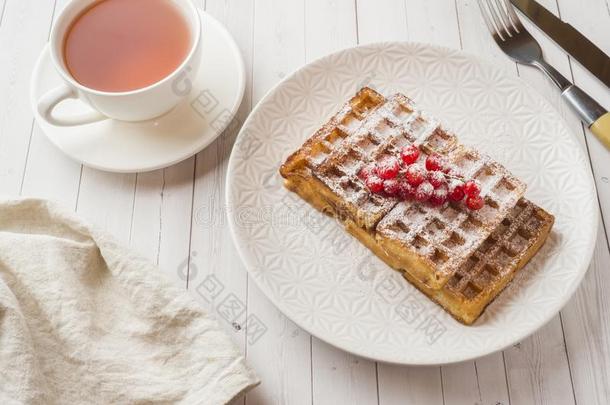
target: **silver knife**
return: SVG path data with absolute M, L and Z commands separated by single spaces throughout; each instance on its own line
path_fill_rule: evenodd
M 562 21 L 534 0 L 510 0 L 526 17 L 546 34 L 566 52 L 575 59 L 608 87 L 610 87 L 610 57 L 606 54 L 577 30 L 569 24 Z

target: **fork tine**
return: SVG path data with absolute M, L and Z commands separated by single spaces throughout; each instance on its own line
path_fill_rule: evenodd
M 477 0 L 481 13 L 482 16 L 487 26 L 489 31 L 492 36 L 498 35 L 503 42 L 504 38 L 500 32 L 496 27 L 490 18 L 489 13 L 486 9 L 485 5 L 483 4 L 483 0 Z
M 496 8 L 500 17 L 500 20 L 504 29 L 508 35 L 508 36 L 512 37 L 513 36 L 510 29 L 511 25 L 510 20 L 507 14 L 507 13 L 501 3 L 501 0 L 495 0 L 495 2 Z
M 514 8 L 511 3 L 510 0 L 504 0 L 505 5 L 508 13 L 509 19 L 514 30 L 519 34 L 523 26 L 522 25 L 519 18 L 514 9 Z
M 499 18 L 495 8 L 493 5 L 492 0 L 487 0 L 487 4 L 490 11 L 490 13 L 499 33 L 502 37 L 502 26 Z M 509 33 L 505 31 L 505 33 L 507 33 L 508 34 Z M 504 40 L 503 36 L 502 39 Z

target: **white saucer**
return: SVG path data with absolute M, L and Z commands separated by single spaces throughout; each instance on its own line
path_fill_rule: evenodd
M 51 125 L 38 114 L 35 105 L 41 95 L 62 82 L 52 63 L 47 45 L 38 59 L 31 78 L 30 97 L 36 121 L 50 141 L 71 158 L 93 168 L 115 172 L 142 172 L 170 166 L 195 154 L 212 142 L 228 125 L 241 103 L 245 86 L 245 68 L 240 52 L 232 37 L 222 24 L 208 14 L 200 10 L 202 25 L 202 61 L 199 73 L 189 97 L 170 112 L 153 120 L 134 123 L 108 120 L 90 124 L 70 127 L 60 127 Z M 77 114 L 89 108 L 82 101 L 68 100 L 57 107 L 59 114 Z

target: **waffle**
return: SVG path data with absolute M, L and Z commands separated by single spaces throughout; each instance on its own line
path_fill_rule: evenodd
M 457 320 L 468 325 L 472 324 L 484 310 L 500 293 L 541 247 L 546 239 L 554 222 L 553 216 L 523 197 L 509 212 L 502 222 L 485 240 L 468 260 L 456 272 L 442 289 L 435 290 L 422 283 L 402 268 L 394 256 L 386 251 L 375 236 L 374 232 L 367 231 L 350 221 L 345 224 L 348 231 L 391 267 L 400 271 L 404 277 L 430 298 L 439 304 Z
M 364 87 L 334 116 L 285 161 L 280 170 L 287 188 L 295 192 L 316 208 L 373 234 L 381 247 L 395 257 L 397 268 L 405 269 L 413 279 L 433 290 L 441 289 L 500 223 L 525 192 L 525 185 L 499 164 L 458 142 L 456 136 L 443 128 L 438 121 L 418 109 L 411 100 L 399 93 L 387 99 L 374 90 Z M 481 210 L 471 211 L 462 203 L 453 203 L 440 210 L 425 203 L 406 201 L 370 193 L 357 174 L 364 166 L 390 155 L 395 156 L 401 148 L 412 144 L 418 145 L 423 154 L 437 153 L 444 157 L 454 172 L 464 177 L 477 179 L 482 186 L 481 195 L 486 203 Z

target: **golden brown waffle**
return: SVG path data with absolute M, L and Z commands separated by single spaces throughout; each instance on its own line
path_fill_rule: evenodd
M 546 240 L 554 222 L 554 217 L 550 214 L 530 201 L 522 198 L 509 212 L 507 216 L 494 231 L 468 260 L 452 277 L 443 289 L 444 294 L 432 297 L 457 318 L 468 324 L 474 322 L 485 308 L 513 278 L 517 271 L 523 267 L 536 253 Z
M 510 210 L 508 215 L 467 261 L 463 264 L 442 289 L 431 289 L 400 267 L 401 263 L 392 254 L 388 254 L 375 236 L 375 232 L 367 231 L 348 220 L 345 224 L 348 231 L 391 267 L 402 272 L 405 277 L 422 292 L 440 305 L 456 319 L 468 325 L 473 323 L 487 307 L 536 253 L 544 243 L 554 222 L 554 217 L 530 201 L 523 198 Z
M 502 220 L 523 194 L 526 186 L 513 176 L 502 166 L 477 152 L 458 143 L 456 137 L 442 128 L 437 121 L 417 109 L 411 100 L 399 93 L 387 99 L 366 86 L 358 92 L 343 108 L 286 160 L 279 171 L 286 180 L 285 185 L 317 208 L 341 219 L 350 221 L 366 230 L 375 232 L 382 246 L 398 258 L 400 266 L 422 283 L 433 289 L 440 289 Z M 471 211 L 462 203 L 448 205 L 442 210 L 427 204 L 408 201 L 400 202 L 396 199 L 371 193 L 357 175 L 364 165 L 379 161 L 386 156 L 396 156 L 402 147 L 413 144 L 418 145 L 425 155 L 434 152 L 443 156 L 456 174 L 476 179 L 481 183 L 481 194 L 486 204 L 480 211 Z

